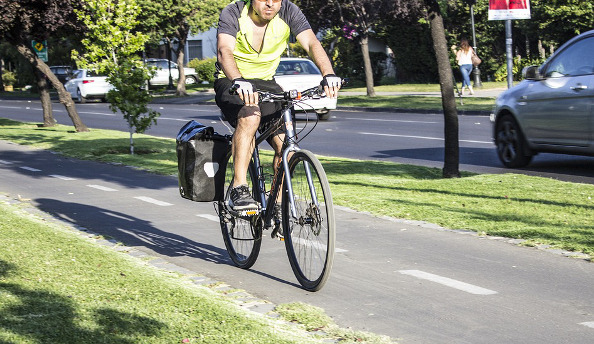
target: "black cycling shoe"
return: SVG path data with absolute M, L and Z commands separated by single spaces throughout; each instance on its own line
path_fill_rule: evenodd
M 228 203 L 231 209 L 235 211 L 251 210 L 255 210 L 259 209 L 259 205 L 252 197 L 250 193 L 247 185 L 239 185 L 241 186 L 235 187 L 231 190 L 230 198 Z

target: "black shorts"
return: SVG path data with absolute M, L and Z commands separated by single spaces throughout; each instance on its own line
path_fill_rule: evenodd
M 221 110 L 225 120 L 229 122 L 231 126 L 236 127 L 238 114 L 241 109 L 245 106 L 243 102 L 237 94 L 233 95 L 229 94 L 229 90 L 232 85 L 232 81 L 227 78 L 220 78 L 214 81 L 215 98 L 216 103 Z M 261 121 L 260 128 L 269 122 L 280 117 L 282 106 L 279 102 L 267 102 L 259 104 L 261 116 L 262 116 Z M 254 85 L 257 89 L 278 93 L 283 92 L 282 88 L 273 80 L 268 80 L 248 79 L 248 81 Z

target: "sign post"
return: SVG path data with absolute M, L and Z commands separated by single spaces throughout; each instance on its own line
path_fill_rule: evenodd
M 47 62 L 48 60 L 47 41 L 45 40 L 41 42 L 38 42 L 34 40 L 32 40 L 32 46 L 37 55 L 42 61 Z
M 512 35 L 512 25 L 511 20 L 516 19 L 530 19 L 530 5 L 529 0 L 489 0 L 488 20 L 506 20 L 505 26 L 506 32 L 506 46 L 507 76 L 508 88 L 513 87 L 513 58 Z

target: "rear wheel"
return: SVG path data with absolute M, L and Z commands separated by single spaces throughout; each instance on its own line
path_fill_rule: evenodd
M 247 269 L 251 267 L 256 261 L 261 247 L 262 231 L 262 220 L 260 215 L 248 216 L 237 216 L 231 213 L 228 208 L 227 203 L 229 199 L 234 174 L 233 161 L 231 154 L 227 156 L 228 162 L 226 167 L 225 184 L 225 199 L 218 204 L 219 210 L 220 223 L 224 241 L 227 251 L 232 261 L 240 268 Z M 251 164 L 249 166 L 247 180 L 252 182 L 251 190 L 255 190 L 255 180 Z
M 198 83 L 197 82 L 197 78 L 193 76 L 187 76 L 186 75 L 185 80 L 186 85 L 190 85 Z
M 329 184 L 322 166 L 316 157 L 309 151 L 302 150 L 294 153 L 289 162 L 289 167 L 296 211 L 295 217 L 291 212 L 288 192 L 285 186 L 283 191 L 282 214 L 285 244 L 289 260 L 294 273 L 299 282 L 306 290 L 313 291 L 320 290 L 327 281 L 332 267 L 335 247 L 335 221 L 333 205 Z
M 87 100 L 87 98 L 81 95 L 83 94 L 81 93 L 80 89 L 77 89 L 77 101 L 82 104 L 85 104 Z
M 513 117 L 505 114 L 497 124 L 495 135 L 495 141 L 497 149 L 497 153 L 500 160 L 506 167 L 514 168 L 523 167 L 529 164 L 532 159 L 532 155 L 526 153 L 526 142 L 519 125 Z

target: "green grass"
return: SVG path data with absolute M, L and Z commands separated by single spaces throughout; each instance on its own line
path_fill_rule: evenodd
M 287 325 L 270 318 L 242 310 L 227 298 L 205 286 L 201 287 L 194 285 L 189 278 L 154 268 L 140 260 L 78 235 L 60 224 L 47 222 L 27 214 L 14 205 L 7 204 L 0 199 L 0 299 L 0 343 L 222 343 L 314 343 L 319 341 L 296 327 Z
M 440 84 L 396 84 L 394 85 L 384 85 L 374 86 L 374 90 L 377 92 L 440 92 Z M 490 89 L 507 88 L 507 82 L 482 82 L 482 89 Z M 366 87 L 350 87 L 347 85 L 344 89 L 345 91 L 362 92 L 366 92 Z M 458 82 L 458 86 L 460 86 L 460 82 Z
M 434 223 L 448 228 L 470 230 L 483 234 L 525 239 L 525 245 L 545 244 L 571 251 L 579 251 L 594 256 L 594 185 L 562 182 L 551 179 L 514 174 L 476 175 L 465 173 L 458 179 L 442 179 L 440 169 L 384 162 L 320 157 L 331 183 L 335 204 L 375 214 Z M 77 158 L 117 162 L 168 175 L 176 175 L 177 169 L 174 140 L 140 135 L 135 136 L 136 148 L 147 153 L 133 156 L 127 154 L 128 133 L 96 129 L 86 133 L 70 133 L 71 127 L 61 126 L 44 128 L 0 118 L 0 139 L 31 145 L 59 152 Z M 268 165 L 271 160 L 271 152 L 263 151 L 263 162 Z
M 330 317 L 326 315 L 322 309 L 318 307 L 299 302 L 294 303 L 283 304 L 276 307 L 275 311 L 279 313 L 282 317 L 288 321 L 295 322 L 300 324 L 309 331 L 322 331 L 335 338 L 342 338 L 343 341 L 349 342 L 374 344 L 391 343 L 390 338 L 383 336 L 347 329 L 339 328 Z
M 413 109 L 417 109 L 439 111 L 443 109 L 441 97 L 421 96 L 378 96 L 374 97 L 360 96 L 340 96 L 338 99 L 338 107 L 375 107 L 390 108 Z M 465 97 L 462 105 L 458 99 L 456 106 L 458 111 L 464 110 L 467 111 L 489 111 L 493 110 L 495 99 L 487 97 Z

